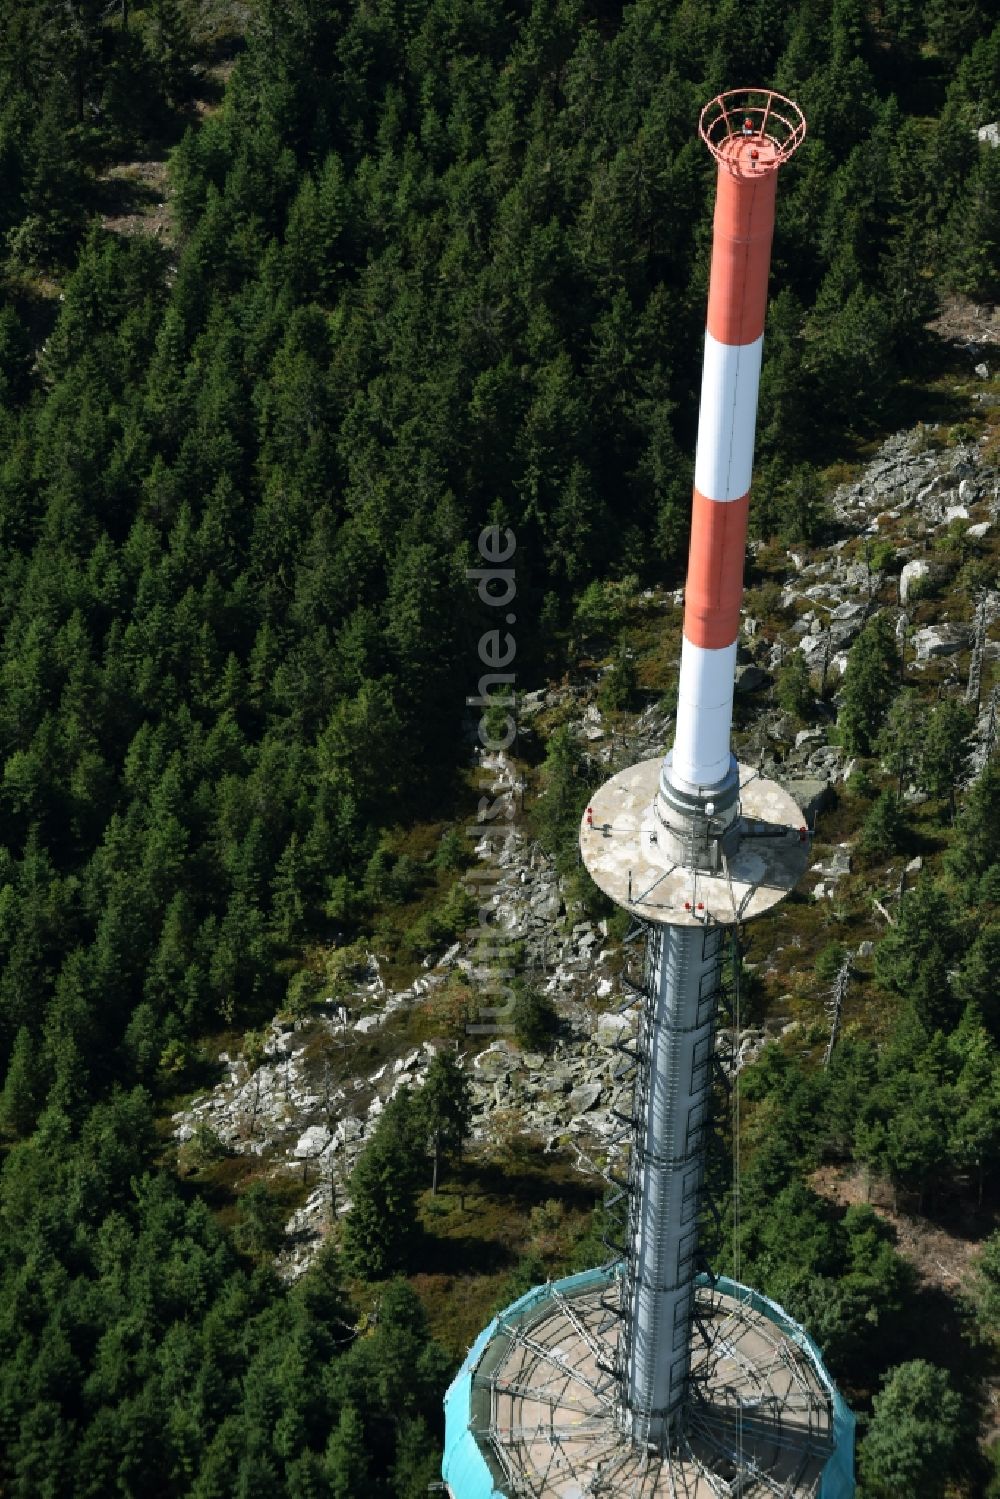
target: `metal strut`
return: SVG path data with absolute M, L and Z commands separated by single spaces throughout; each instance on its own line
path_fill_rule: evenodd
M 618 1012 L 635 1014 L 635 1032 L 613 1043 L 616 1081 L 631 1088 L 631 1101 L 609 1111 L 616 1127 L 609 1141 L 604 1216 L 605 1269 L 613 1272 L 599 1299 L 601 1317 L 595 1331 L 605 1351 L 595 1362 L 604 1379 L 601 1394 L 615 1395 L 621 1423 L 635 1440 L 668 1446 L 687 1395 L 692 1330 L 703 1347 L 709 1344 L 711 1323 L 699 1316 L 694 1295 L 694 1278 L 702 1273 L 713 1286 L 716 1278 L 699 1244 L 702 1219 L 724 1231 L 713 1179 L 723 1180 L 727 1155 L 714 1121 L 713 1095 L 721 1100 L 731 1085 L 715 1043 L 715 1026 L 725 996 L 722 977 L 726 953 L 737 929 L 707 916 L 698 928 L 669 929 L 635 920 L 628 941 L 632 948 L 643 938 L 641 965 L 630 965 L 621 978 L 626 997 Z M 672 1365 L 666 1377 L 669 1406 L 660 1406 L 642 1388 L 643 1381 L 655 1380 L 657 1358 Z M 665 940 L 674 950 L 665 956 Z

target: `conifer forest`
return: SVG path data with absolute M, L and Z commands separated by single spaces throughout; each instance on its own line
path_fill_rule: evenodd
M 701 105 L 724 89 L 760 81 L 801 104 L 809 135 L 780 182 L 757 436 L 736 741 L 777 767 L 821 747 L 835 766 L 813 841 L 828 888 L 803 887 L 739 959 L 744 1011 L 765 1040 L 739 1072 L 739 1113 L 721 1102 L 717 1127 L 741 1174 L 704 1232 L 714 1263 L 778 1299 L 811 1333 L 858 1416 L 859 1496 L 1000 1497 L 1000 429 L 1000 211 L 1000 5 L 983 0 L 0 0 L 0 1496 L 23 1499 L 423 1499 L 440 1475 L 443 1391 L 489 1314 L 540 1280 L 602 1261 L 602 1182 L 581 1167 L 565 1107 L 545 1150 L 518 1120 L 516 1091 L 501 1072 L 486 1112 L 473 1086 L 487 1005 L 476 966 L 435 966 L 480 919 L 473 869 L 484 791 L 474 698 L 491 669 L 500 681 L 482 707 L 517 781 L 519 826 L 557 881 L 550 945 L 590 922 L 613 980 L 626 928 L 580 867 L 575 839 L 589 790 L 648 721 L 668 748 L 677 677 L 715 172 L 696 130 Z M 339 1085 L 432 1042 L 427 1081 L 386 1098 L 305 1273 L 281 1272 L 285 1225 L 319 1179 L 232 1144 L 207 1122 L 179 1143 L 174 1117 L 235 1067 L 260 1064 L 272 1021 L 317 1035 L 334 1000 L 347 1041 L 322 1064 Z M 511 1049 L 555 1063 L 575 1043 L 550 967 L 515 940 Z M 847 515 L 887 441 L 903 431 L 914 454 L 956 474 L 937 521 L 918 520 L 922 499 Z M 808 568 L 836 556 L 863 611 L 838 666 L 810 644 Z M 498 622 L 476 585 L 484 535 L 514 538 L 516 665 L 480 646 Z M 383 1026 L 354 1030 L 374 953 L 389 990 L 431 977 Z M 600 1010 L 590 991 L 572 1001 L 595 1032 Z

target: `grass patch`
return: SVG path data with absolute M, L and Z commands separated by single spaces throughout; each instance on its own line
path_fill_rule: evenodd
M 630 642 L 636 653 L 635 661 L 639 691 L 658 696 L 675 695 L 678 681 L 682 617 L 680 608 L 671 608 L 646 617 L 630 636 Z
M 525 1257 L 537 1257 L 549 1275 L 559 1275 L 577 1242 L 590 1227 L 593 1210 L 603 1192 L 602 1184 L 585 1182 L 564 1156 L 541 1157 L 528 1137 L 516 1137 L 501 1160 L 472 1159 L 450 1172 L 435 1198 L 425 1192 L 419 1208 L 425 1234 L 419 1270 L 411 1279 L 427 1311 L 434 1337 L 460 1358 L 483 1327 L 516 1268 Z

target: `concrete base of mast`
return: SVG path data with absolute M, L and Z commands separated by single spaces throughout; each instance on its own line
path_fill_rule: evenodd
M 717 874 L 722 869 L 724 854 L 732 851 L 734 838 L 738 837 L 739 795 L 739 766 L 734 757 L 730 757 L 730 766 L 725 777 L 713 785 L 699 786 L 686 781 L 675 769 L 672 750 L 663 760 L 653 811 L 660 824 L 659 841 L 664 853 L 677 864 Z

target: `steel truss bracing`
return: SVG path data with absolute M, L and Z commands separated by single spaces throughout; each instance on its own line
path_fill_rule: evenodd
M 727 951 L 739 962 L 738 928 L 711 923 L 684 930 L 685 944 L 671 947 L 672 929 L 636 923 L 625 950 L 642 957 L 640 974 L 626 973 L 623 1012 L 635 1015 L 634 1034 L 617 1042 L 617 1082 L 631 1089 L 632 1107 L 620 1109 L 606 1204 L 608 1261 L 584 1290 L 543 1289 L 528 1310 L 519 1303 L 504 1315 L 473 1377 L 476 1438 L 490 1458 L 496 1490 L 512 1499 L 661 1499 L 735 1499 L 739 1496 L 815 1497 L 835 1440 L 831 1391 L 821 1367 L 799 1340 L 740 1288 L 713 1276 L 698 1256 L 698 1223 L 704 1209 L 719 1219 L 705 1182 L 718 1136 L 710 1127 L 712 1088 L 726 1072 L 716 1064 L 715 1023 L 719 1013 L 735 1025 L 721 978 Z
M 720 1142 L 711 1126 L 711 1095 L 714 1083 L 728 1084 L 724 1062 L 735 1050 L 727 1043 L 719 1054 L 715 1041 L 715 1023 L 722 997 L 721 972 L 732 931 L 708 920 L 703 926 L 682 929 L 637 923 L 629 940 L 645 939 L 641 979 L 625 974 L 627 998 L 622 1010 L 636 1009 L 636 1034 L 618 1042 L 616 1080 L 632 1084 L 632 1104 L 628 1113 L 616 1111 L 617 1132 L 610 1154 L 613 1161 L 605 1203 L 608 1265 L 619 1265 L 619 1274 L 605 1293 L 603 1334 L 616 1327 L 617 1358 L 601 1364 L 618 1399 L 619 1418 L 625 1430 L 640 1443 L 667 1443 L 686 1395 L 692 1324 L 699 1328 L 693 1291 L 696 1273 L 710 1270 L 699 1254 L 699 1221 L 705 1209 L 719 1222 L 712 1194 L 706 1191 L 706 1163 Z
M 645 1095 L 636 1101 L 636 1191 L 630 1202 L 630 1233 L 625 1290 L 629 1331 L 625 1352 L 623 1397 L 636 1441 L 663 1444 L 669 1440 L 687 1391 L 701 1203 L 713 1070 L 714 1038 L 723 946 L 723 929 L 716 926 L 699 927 L 664 926 L 649 944 L 648 970 L 650 990 L 643 1014 L 647 1017 Z
M 564 1295 L 555 1286 L 527 1313 L 501 1321 L 489 1356 L 473 1381 L 486 1403 L 477 1426 L 479 1441 L 490 1455 L 499 1490 L 513 1499 L 574 1499 L 602 1494 L 621 1499 L 733 1499 L 738 1496 L 815 1496 L 833 1441 L 831 1398 L 812 1357 L 754 1306 L 733 1295 L 700 1283 L 694 1294 L 704 1335 L 692 1344 L 687 1407 L 669 1452 L 634 1441 L 619 1426 L 616 1396 L 600 1373 L 600 1364 L 614 1358 L 624 1321 L 606 1322 L 607 1286 L 624 1286 L 621 1277 L 610 1271 L 607 1283 Z

